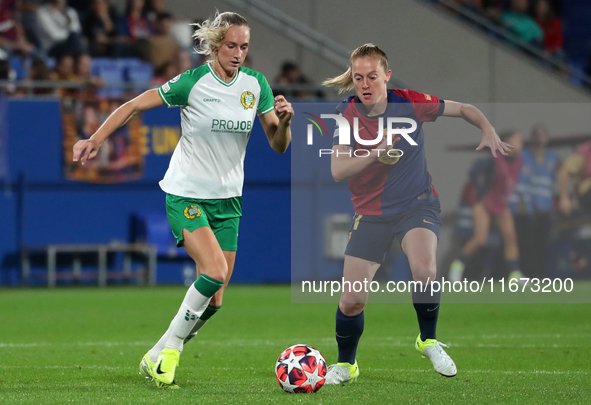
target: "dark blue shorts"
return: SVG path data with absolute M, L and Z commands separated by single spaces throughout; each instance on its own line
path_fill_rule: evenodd
M 349 232 L 349 240 L 344 254 L 374 262 L 383 263 L 395 237 L 400 244 L 408 231 L 415 228 L 424 228 L 432 230 L 439 239 L 441 222 L 439 215 L 441 211 L 439 202 L 435 201 L 413 207 L 401 213 L 390 215 L 365 215 L 355 214 Z

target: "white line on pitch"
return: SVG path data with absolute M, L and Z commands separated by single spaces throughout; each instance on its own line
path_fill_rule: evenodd
M 548 343 L 544 344 L 534 343 L 512 344 L 504 341 L 511 339 L 530 339 L 534 337 L 541 339 L 549 339 L 550 336 L 571 342 L 581 342 L 583 337 L 588 337 L 589 335 L 517 335 L 496 336 L 490 335 L 469 337 L 465 336 L 458 336 L 444 342 L 455 348 L 570 348 L 579 347 L 583 344 L 564 344 Z M 304 343 L 309 342 L 315 342 L 330 343 L 334 342 L 334 337 L 310 338 L 299 338 L 271 340 L 267 339 L 240 339 L 218 340 L 203 339 L 194 341 L 200 344 L 205 344 L 209 346 L 279 346 L 290 345 L 294 342 Z M 124 347 L 137 346 L 144 346 L 149 347 L 153 345 L 153 341 L 138 341 L 120 342 L 100 341 L 90 342 L 70 342 L 52 343 L 48 342 L 16 343 L 0 342 L 0 348 L 26 348 L 60 346 L 90 346 L 107 347 L 120 346 Z M 391 337 L 368 337 L 363 338 L 363 342 L 371 342 L 372 346 L 389 347 L 404 347 L 414 345 L 414 339 L 395 339 Z M 494 340 L 485 343 L 475 342 L 465 342 L 471 340 L 478 341 L 482 339 Z M 503 342 L 495 344 L 494 339 Z
M 27 348 L 36 347 L 59 346 L 70 346 L 74 345 L 81 346 L 104 346 L 108 347 L 113 346 L 149 346 L 153 345 L 153 342 L 142 341 L 128 342 L 116 342 L 100 341 L 98 342 L 74 342 L 52 343 L 47 342 L 25 343 L 4 343 L 0 342 L 0 348 Z
M 137 367 L 132 367 L 124 366 L 126 367 L 114 366 L 92 365 L 83 366 L 78 365 L 60 366 L 56 365 L 38 366 L 30 365 L 32 366 L 24 366 L 4 365 L 0 365 L 0 368 L 19 369 L 99 369 L 118 370 L 116 369 L 126 370 L 130 369 L 137 370 Z
M 544 375 L 546 374 L 551 375 L 556 374 L 560 375 L 577 374 L 587 375 L 591 372 L 588 371 L 576 370 L 559 371 L 551 370 L 538 370 L 518 371 L 496 370 L 469 370 L 461 370 L 461 374 L 505 374 L 509 375 L 530 374 L 540 374 Z M 390 369 L 374 368 L 368 367 L 365 369 L 369 371 L 384 372 L 402 372 L 404 373 L 409 372 L 424 373 L 428 373 L 432 372 L 431 370 L 421 369 Z
M 494 374 L 517 375 L 567 375 L 571 374 L 576 375 L 587 375 L 591 372 L 579 370 L 560 371 L 556 370 L 520 370 L 515 371 L 499 370 L 469 370 L 461 370 L 461 374 Z M 138 367 L 93 365 L 81 366 L 77 365 L 63 366 L 52 365 L 44 366 L 30 366 L 0 365 L 0 368 L 21 369 L 97 369 L 120 370 L 136 370 Z M 372 372 L 393 372 L 406 373 L 410 372 L 419 373 L 432 373 L 431 369 L 388 369 L 367 367 L 366 370 Z M 241 367 L 213 367 L 217 370 L 226 370 L 235 371 Z M 252 366 L 247 369 L 255 369 Z

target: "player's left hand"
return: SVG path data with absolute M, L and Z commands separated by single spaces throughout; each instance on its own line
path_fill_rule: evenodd
M 291 119 L 294 115 L 294 111 L 290 103 L 286 100 L 284 96 L 280 95 L 275 97 L 274 108 L 276 114 L 281 124 L 285 125 L 289 125 Z
M 513 148 L 513 146 L 505 142 L 501 141 L 494 128 L 484 129 L 482 139 L 480 145 L 476 149 L 478 152 L 486 146 L 490 148 L 493 157 L 497 158 L 496 151 L 497 151 L 506 156 L 510 153 Z

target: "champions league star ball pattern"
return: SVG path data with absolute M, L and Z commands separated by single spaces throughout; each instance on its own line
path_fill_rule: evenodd
M 305 393 L 314 392 L 320 389 L 324 384 L 327 371 L 327 366 L 325 360 L 318 350 L 304 344 L 297 344 L 286 349 L 279 357 L 276 364 L 276 373 L 277 381 L 284 391 L 291 393 Z

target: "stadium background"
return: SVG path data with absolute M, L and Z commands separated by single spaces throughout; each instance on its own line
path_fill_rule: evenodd
M 324 216 L 352 213 L 347 185 L 333 183 L 325 160 L 292 174 L 291 156 L 272 153 L 258 124 L 251 137 L 246 158 L 245 213 L 241 225 L 237 265 L 221 311 L 185 350 L 177 376 L 182 390 L 162 391 L 137 376 L 137 362 L 168 325 L 193 275 L 193 265 L 180 253 L 163 246 L 158 258 L 158 288 L 114 285 L 96 289 L 96 253 L 83 255 L 82 270 L 90 275 L 87 286 L 71 287 L 72 254 L 58 256 L 59 289 L 46 289 L 47 275 L 46 254 L 31 256 L 32 288 L 21 288 L 21 248 L 32 245 L 128 242 L 134 235 L 133 219 L 142 213 L 163 212 L 164 196 L 157 184 L 166 170 L 180 111 L 161 108 L 144 113 L 145 169 L 141 179 L 115 184 L 96 184 L 67 180 L 63 171 L 66 159 L 60 102 L 57 97 L 0 98 L 0 378 L 0 403 L 57 404 L 73 401 L 81 403 L 320 403 L 543 404 L 589 404 L 590 393 L 589 304 L 444 304 L 437 337 L 451 346 L 448 351 L 460 368 L 457 378 L 443 379 L 415 352 L 416 316 L 411 304 L 367 304 L 365 331 L 358 352 L 362 376 L 354 386 L 326 387 L 314 395 L 296 396 L 284 394 L 276 383 L 273 369 L 277 356 L 288 346 L 304 342 L 319 349 L 331 364 L 338 356 L 334 336 L 334 304 L 293 304 L 290 295 L 291 266 L 296 262 L 299 277 L 338 276 L 343 259 L 325 258 Z M 335 49 L 350 51 L 364 42 L 375 42 L 387 52 L 395 78 L 391 87 L 408 87 L 444 98 L 474 103 L 483 109 L 499 129 L 516 128 L 527 134 L 532 124 L 543 119 L 553 137 L 589 134 L 588 93 L 577 76 L 565 77 L 434 3 L 420 0 L 368 1 L 312 0 L 290 1 L 227 0 L 213 1 L 168 0 L 170 11 L 190 19 L 211 16 L 216 9 L 238 11 L 248 19 L 252 32 L 252 65 L 272 82 L 284 60 L 296 61 L 313 83 L 342 72 L 346 61 Z M 446 224 L 442 232 L 439 260 L 450 246 L 460 191 L 476 152 L 450 152 L 448 145 L 474 145 L 480 134 L 459 120 L 441 120 L 425 126 L 428 164 L 441 198 Z M 580 1 L 564 0 L 562 11 L 576 63 L 581 65 L 589 47 L 591 7 Z M 117 254 L 108 256 L 108 268 L 120 273 L 123 262 Z M 574 150 L 572 144 L 558 150 L 562 157 Z M 306 187 L 304 194 L 291 183 L 294 178 Z M 299 101 L 296 109 L 301 114 L 310 106 Z M 293 127 L 307 124 L 299 114 Z M 294 141 L 290 154 L 305 146 Z M 341 47 L 325 47 L 327 38 Z M 134 270 L 145 264 L 136 257 Z M 397 260 L 392 267 L 403 268 L 405 263 Z M 328 98 L 341 99 L 325 89 Z M 589 252 L 587 238 L 582 245 Z
M 524 54 L 428 2 L 405 0 L 393 2 L 371 1 L 320 2 L 311 0 L 298 2 L 278 1 L 269 6 L 257 1 L 174 1 L 168 5 L 173 14 L 203 19 L 216 10 L 234 9 L 246 15 L 252 29 L 252 46 L 249 53 L 254 68 L 267 76 L 271 82 L 285 60 L 295 60 L 314 83 L 342 72 L 346 59 L 336 51 L 350 50 L 365 42 L 375 42 L 387 52 L 393 72 L 392 87 L 412 88 L 447 99 L 471 102 L 480 107 L 499 130 L 514 128 L 527 134 L 532 124 L 543 122 L 553 137 L 586 134 L 589 128 L 583 104 L 591 99 L 588 91 Z M 3 119 L 6 135 L 4 164 L 8 169 L 3 181 L 0 246 L 0 285 L 19 285 L 22 247 L 55 244 L 127 242 L 134 238 L 134 217 L 163 209 L 163 195 L 157 185 L 167 166 L 172 147 L 161 138 L 162 130 L 178 130 L 178 110 L 161 108 L 144 114 L 145 173 L 141 179 L 115 185 L 94 185 L 64 179 L 63 167 L 62 123 L 58 98 L 24 98 L 6 100 Z M 325 162 L 317 161 L 308 173 L 293 172 L 294 177 L 308 182 L 310 189 L 307 194 L 294 193 L 290 199 L 290 156 L 277 156 L 269 148 L 258 124 L 251 137 L 246 161 L 245 216 L 241 224 L 239 261 L 233 281 L 239 283 L 290 281 L 291 252 L 288 240 L 301 241 L 294 264 L 298 279 L 319 277 L 321 271 L 329 277 L 339 276 L 340 260 L 326 259 L 323 219 L 331 214 L 352 214 L 346 186 L 333 183 Z M 455 210 L 467 169 L 478 154 L 450 152 L 448 145 L 476 144 L 479 134 L 475 130 L 454 120 L 440 120 L 426 126 L 426 153 L 434 183 L 441 195 L 443 215 L 448 218 Z M 181 253 L 159 246 L 158 282 L 183 283 L 191 278 L 191 265 Z M 32 256 L 32 281 L 44 282 L 46 263 L 43 255 Z M 447 221 L 442 234 L 440 252 L 450 250 L 454 221 Z M 581 11 L 571 2 L 563 2 L 563 15 L 568 16 Z M 58 269 L 66 270 L 72 265 L 67 257 L 58 258 Z M 109 267 L 120 266 L 116 257 L 109 256 Z M 570 25 L 571 38 L 578 39 L 578 31 Z M 93 258 L 87 258 L 85 268 L 93 269 Z M 295 225 L 290 235 L 290 212 Z M 572 147 L 559 150 L 563 157 Z M 327 92 L 330 98 L 338 99 L 334 93 Z M 297 105 L 299 113 L 307 107 Z M 325 45 L 330 41 L 337 47 Z

